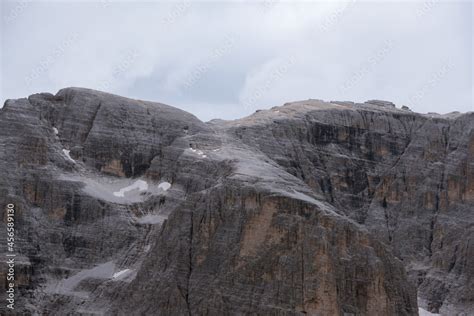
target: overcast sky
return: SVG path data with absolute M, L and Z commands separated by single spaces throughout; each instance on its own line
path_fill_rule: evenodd
M 188 111 L 205 120 L 216 118 L 232 119 L 247 115 L 255 111 L 291 101 L 309 99 L 365 101 L 369 99 L 390 100 L 399 106 L 406 105 L 419 112 L 474 111 L 472 72 L 473 9 L 471 1 L 406 1 L 290 2 L 271 0 L 260 2 L 212 2 L 178 1 L 118 2 L 105 0 L 68 3 L 57 1 L 2 1 L 1 47 L 2 59 L 0 100 L 23 97 L 39 92 L 55 93 L 63 87 L 78 86 L 107 91 L 129 97 L 166 103 Z

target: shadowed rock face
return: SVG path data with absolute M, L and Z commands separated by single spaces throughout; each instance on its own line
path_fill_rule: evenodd
M 417 292 L 423 308 L 448 314 L 474 311 L 473 283 L 474 123 L 474 113 L 440 116 L 422 115 L 395 108 L 391 103 L 377 100 L 361 104 L 312 100 L 290 103 L 239 120 L 202 122 L 190 114 L 163 104 L 132 100 L 88 89 L 66 88 L 55 94 L 37 94 L 25 99 L 7 101 L 0 113 L 0 170 L 0 196 L 2 219 L 0 238 L 6 239 L 6 204 L 15 203 L 17 296 L 15 312 L 20 315 L 38 314 L 171 315 L 240 315 L 244 314 L 281 315 L 417 315 Z M 0 252 L 8 252 L 3 242 Z

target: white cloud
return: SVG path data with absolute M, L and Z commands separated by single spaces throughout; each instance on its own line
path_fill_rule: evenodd
M 375 98 L 391 100 L 400 105 L 416 100 L 411 106 L 416 110 L 445 112 L 472 110 L 472 5 L 468 2 L 369 2 L 359 1 L 335 2 L 305 2 L 267 1 L 256 3 L 178 1 L 168 2 L 157 1 L 139 2 L 84 1 L 79 3 L 43 2 L 2 2 L 2 99 L 23 97 L 36 92 L 54 92 L 66 86 L 81 86 L 105 90 L 127 96 L 164 102 L 187 110 L 204 119 L 221 115 L 227 118 L 238 117 L 251 113 L 256 109 L 279 105 L 292 100 L 313 98 L 362 101 Z M 429 84 L 431 78 L 446 60 L 452 60 L 453 64 L 449 71 L 433 85 Z M 216 49 L 224 47 L 229 34 L 234 34 L 234 42 L 216 58 L 211 58 Z M 380 59 L 377 54 L 387 42 L 393 43 Z M 285 71 L 277 71 L 285 62 L 289 65 Z M 72 36 L 76 37 L 67 45 L 61 45 Z

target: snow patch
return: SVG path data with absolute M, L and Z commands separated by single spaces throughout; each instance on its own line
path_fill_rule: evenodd
M 152 224 L 150 225 L 162 224 L 167 217 L 167 216 L 160 215 L 156 214 L 148 214 L 144 216 L 137 219 L 137 223 L 142 224 Z
M 74 163 L 75 163 L 75 160 L 71 158 L 70 154 L 70 150 L 64 149 L 62 151 L 66 158 Z
M 201 157 L 201 158 L 205 158 L 207 157 L 202 150 L 196 149 L 190 147 L 189 149 L 194 153 Z
M 419 316 L 434 316 L 439 315 L 441 314 L 432 313 L 420 307 L 419 310 Z
M 126 204 L 136 203 L 145 201 L 152 196 L 158 196 L 167 194 L 163 187 L 160 188 L 158 183 L 150 182 L 149 179 L 143 178 L 130 179 L 128 178 L 119 178 L 102 175 L 96 175 L 90 174 L 86 175 L 68 174 L 63 174 L 58 178 L 62 180 L 78 182 L 83 184 L 82 191 L 88 195 L 113 203 Z
M 127 276 L 132 270 L 128 269 L 123 269 L 125 270 L 122 270 L 113 274 L 112 277 L 115 280 L 120 280 Z
M 146 191 L 148 188 L 148 184 L 146 181 L 142 180 L 138 180 L 133 183 L 133 184 L 119 190 L 120 191 L 114 192 L 113 193 L 114 195 L 118 197 L 124 197 L 126 192 L 132 191 L 135 190 L 142 191 Z
M 52 128 L 55 135 L 58 135 L 59 132 L 57 128 L 55 127 Z
M 115 268 L 115 264 L 111 261 L 98 265 L 90 269 L 83 270 L 69 277 L 48 285 L 45 290 L 48 293 L 62 294 L 69 295 L 73 295 L 83 297 L 87 297 L 89 293 L 83 292 L 78 292 L 74 291 L 78 284 L 84 280 L 89 279 L 107 279 L 111 277 Z
M 171 186 L 172 185 L 168 182 L 163 182 L 159 184 L 158 187 L 158 188 L 164 190 L 162 191 L 167 191 Z

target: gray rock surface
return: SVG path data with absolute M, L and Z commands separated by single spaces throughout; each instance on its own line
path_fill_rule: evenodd
M 289 103 L 234 121 L 213 120 L 205 124 L 190 114 L 163 104 L 133 100 L 87 89 L 66 88 L 53 95 L 44 93 L 6 102 L 0 113 L 0 193 L 3 219 L 8 202 L 16 205 L 17 298 L 15 313 L 19 315 L 248 315 L 418 315 L 417 290 L 420 307 L 447 315 L 473 312 L 474 238 L 474 114 L 424 115 L 398 109 L 385 101 L 369 101 L 363 104 L 312 100 Z M 5 222 L 0 225 L 0 238 L 6 240 Z M 0 244 L 0 252 L 6 254 L 6 244 Z

